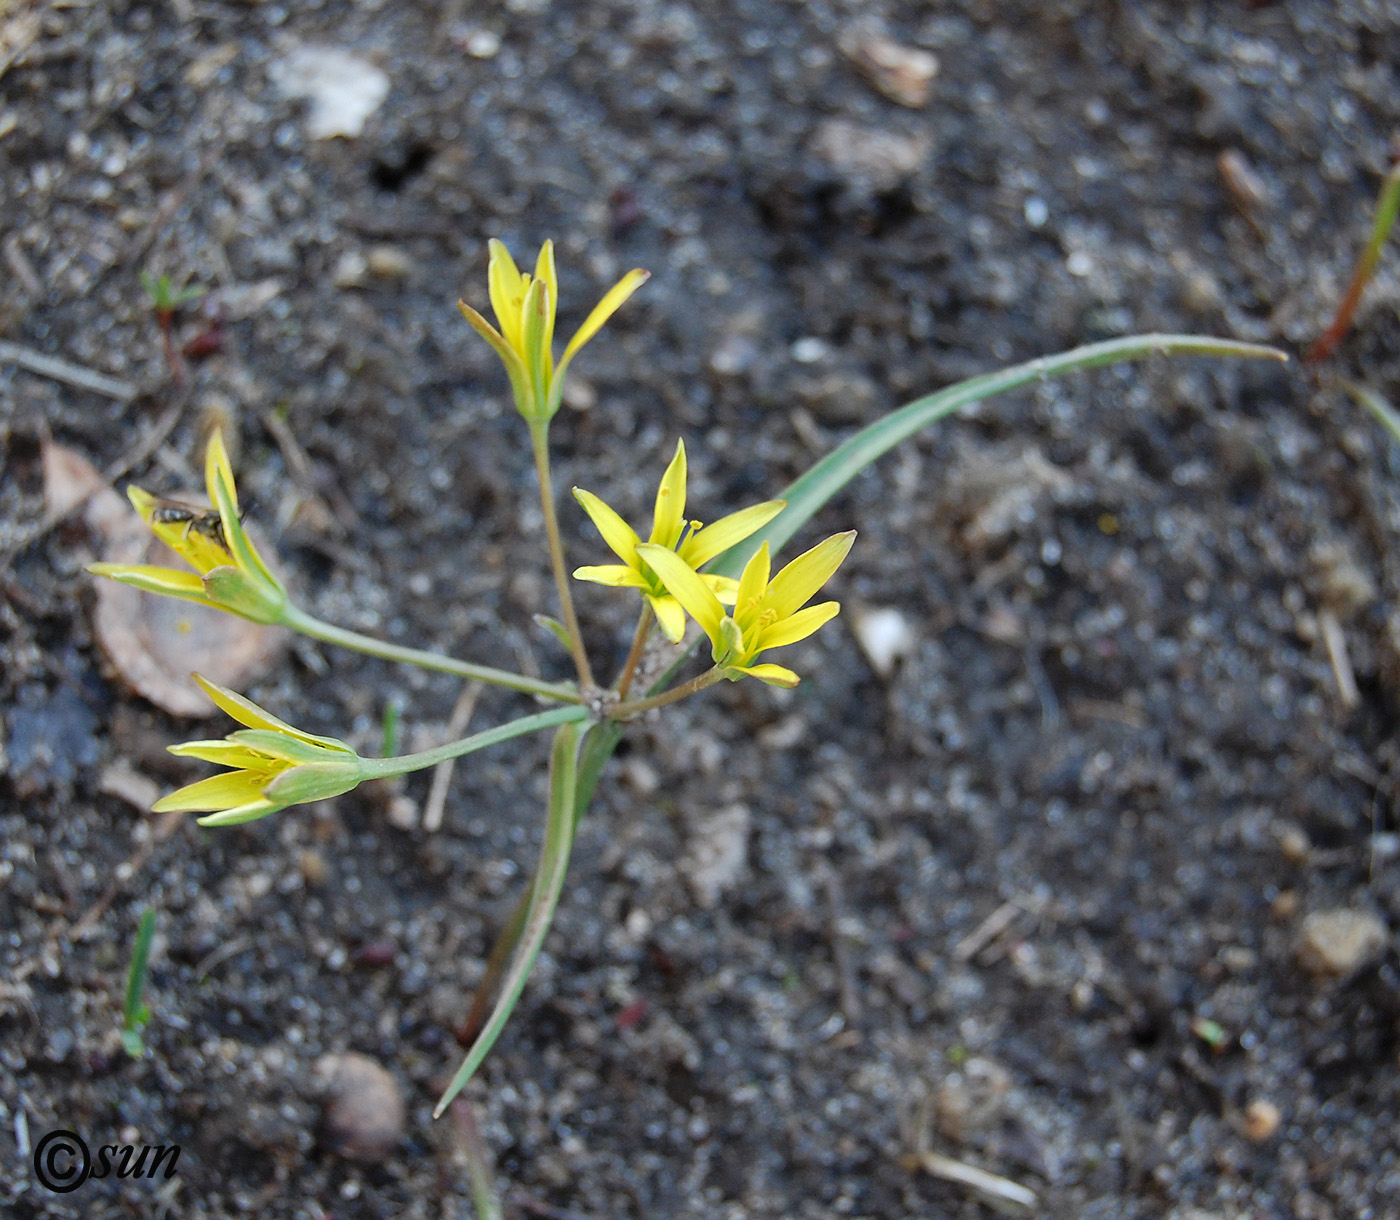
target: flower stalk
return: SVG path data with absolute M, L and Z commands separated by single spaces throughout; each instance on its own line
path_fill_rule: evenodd
M 290 604 L 284 614 L 283 625 L 308 637 L 390 661 L 399 662 L 515 690 L 527 694 L 567 703 L 579 703 L 581 696 L 571 683 L 553 683 L 508 671 L 464 661 L 436 652 L 399 645 L 325 622 Z
M 548 447 L 548 422 L 532 421 L 530 429 L 551 566 L 561 607 L 563 622 L 582 692 L 590 692 L 595 686 L 591 667 L 584 644 L 571 593 L 554 497 Z

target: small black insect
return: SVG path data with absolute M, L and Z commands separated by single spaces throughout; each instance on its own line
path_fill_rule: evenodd
M 182 537 L 186 537 L 192 532 L 207 538 L 226 551 L 230 550 L 225 536 L 221 516 L 217 510 L 203 508 L 172 499 L 160 498 L 151 515 L 151 523 L 156 524 L 183 524 Z

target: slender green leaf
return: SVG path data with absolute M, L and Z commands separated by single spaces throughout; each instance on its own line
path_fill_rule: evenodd
M 1209 337 L 1166 334 L 1148 334 L 1093 344 L 967 380 L 916 400 L 865 427 L 809 469 L 778 497 L 787 500 L 787 507 L 770 524 L 722 555 L 709 570 L 715 573 L 737 578 L 748 560 L 766 540 L 774 554 L 836 494 L 868 465 L 930 424 L 963 407 L 1022 386 L 1072 372 L 1142 359 L 1154 355 L 1202 355 L 1287 360 L 1285 353 L 1265 346 Z
M 1356 402 L 1370 412 L 1395 440 L 1400 441 L 1400 415 L 1379 393 L 1368 387 L 1348 381 L 1343 383 L 1344 387 Z
M 575 723 L 561 725 L 555 737 L 551 758 L 549 808 L 542 854 L 531 888 L 531 897 L 525 925 L 495 1008 L 433 1112 L 438 1117 L 468 1082 L 494 1044 L 517 1003 L 549 929 L 565 879 L 574 836 L 578 733 Z

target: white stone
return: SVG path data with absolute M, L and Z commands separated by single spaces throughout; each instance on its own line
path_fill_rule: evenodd
M 858 612 L 853 616 L 854 630 L 857 641 L 878 676 L 885 679 L 892 674 L 897 663 L 911 654 L 917 642 L 916 633 L 904 614 L 895 608 L 875 608 Z
M 308 100 L 311 104 L 305 120 L 307 133 L 313 139 L 327 139 L 339 136 L 354 138 L 361 134 L 368 119 L 381 105 L 389 93 L 390 79 L 386 73 L 370 61 L 338 48 L 326 46 L 303 46 L 295 49 L 270 66 L 269 75 L 274 86 L 284 97 Z

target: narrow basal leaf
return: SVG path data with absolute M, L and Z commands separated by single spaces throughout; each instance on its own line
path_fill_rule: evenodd
M 530 901 L 522 933 L 495 1008 L 433 1112 L 438 1118 L 473 1075 L 494 1044 L 517 1003 L 550 926 L 566 874 L 574 836 L 578 732 L 575 723 L 564 724 L 556 734 L 551 757 L 549 809 L 542 855 L 532 884 Z
M 1147 334 L 1092 344 L 988 374 L 975 377 L 916 400 L 865 427 L 801 475 L 782 495 L 788 507 L 766 526 L 719 558 L 709 570 L 737 578 L 747 560 L 766 540 L 775 554 L 839 491 L 869 464 L 930 424 L 963 407 L 1025 385 L 1072 372 L 1143 359 L 1153 355 L 1195 355 L 1288 360 L 1285 353 L 1266 346 L 1210 337 L 1168 334 Z

